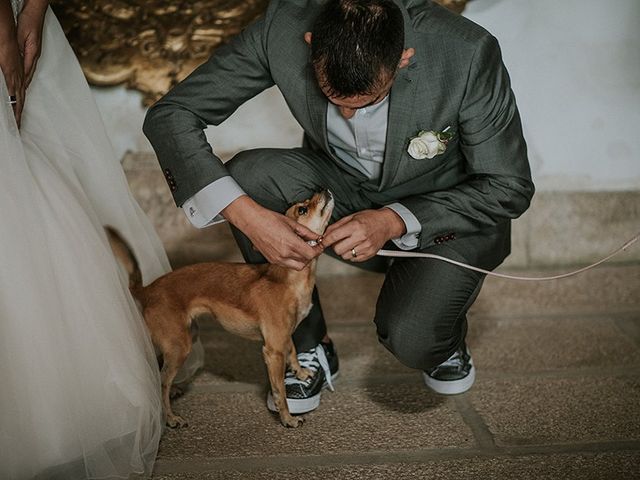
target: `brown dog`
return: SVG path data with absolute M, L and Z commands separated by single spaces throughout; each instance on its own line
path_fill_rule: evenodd
M 284 378 L 287 361 L 298 379 L 304 380 L 314 373 L 300 367 L 291 336 L 297 325 L 308 313 L 312 306 L 311 297 L 315 282 L 316 259 L 301 271 L 270 264 L 253 265 L 234 263 L 204 263 L 187 266 L 166 274 L 143 288 L 138 263 L 131 249 L 114 229 L 106 227 L 112 249 L 129 274 L 129 288 L 140 304 L 153 344 L 164 358 L 161 372 L 163 404 L 169 427 L 186 426 L 185 420 L 172 412 L 170 401 L 170 389 L 175 376 L 191 350 L 192 344 L 191 325 L 194 318 L 203 313 L 211 313 L 227 331 L 251 339 L 264 339 L 263 355 L 267 368 L 272 393 L 283 425 L 297 428 L 304 419 L 290 415 L 286 400 Z M 285 214 L 319 235 L 326 229 L 335 203 L 329 191 L 314 194 L 312 198 L 291 206 Z

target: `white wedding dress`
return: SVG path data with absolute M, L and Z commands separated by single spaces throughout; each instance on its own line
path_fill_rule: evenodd
M 115 157 L 93 99 L 77 61 L 55 17 L 49 9 L 45 19 L 42 54 L 26 98 L 21 129 L 17 130 L 4 77 L 0 74 L 0 254 L 0 479 L 57 478 L 68 480 L 90 478 L 125 478 L 132 472 L 151 472 L 163 426 L 158 366 L 150 340 L 136 306 L 127 289 L 127 279 L 114 260 L 103 231 L 103 225 L 113 225 L 129 240 L 140 261 L 146 284 L 170 269 L 157 234 L 129 192 L 121 166 Z M 19 13 L 22 1 L 12 0 L 14 11 Z M 195 370 L 201 358 L 190 363 Z

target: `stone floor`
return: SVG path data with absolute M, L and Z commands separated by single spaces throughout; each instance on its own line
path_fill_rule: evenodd
M 199 374 L 188 391 L 175 402 L 175 410 L 190 420 L 188 428 L 165 431 L 153 479 L 161 480 L 196 479 L 293 479 L 312 478 L 357 479 L 623 479 L 640 478 L 640 265 L 635 263 L 603 267 L 566 280 L 536 283 L 516 282 L 489 278 L 470 315 L 469 343 L 478 371 L 476 384 L 467 394 L 443 398 L 424 389 L 419 372 L 404 368 L 378 343 L 371 320 L 382 277 L 377 274 L 321 275 L 319 286 L 331 334 L 337 346 L 342 366 L 335 393 L 325 392 L 319 409 L 309 415 L 300 429 L 285 429 L 265 407 L 266 377 L 258 344 L 231 336 L 211 322 L 200 322 L 207 358 L 206 368 Z M 541 271 L 527 271 L 529 275 L 548 273 Z

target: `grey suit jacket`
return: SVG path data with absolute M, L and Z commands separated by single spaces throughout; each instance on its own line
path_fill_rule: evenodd
M 416 49 L 410 65 L 400 70 L 391 90 L 385 156 L 380 182 L 362 183 L 370 198 L 381 205 L 400 200 L 422 224 L 419 249 L 447 242 L 466 259 L 492 269 L 508 255 L 510 247 L 510 220 L 526 210 L 534 191 L 519 114 L 496 39 L 480 26 L 427 0 L 396 0 L 405 17 L 405 47 Z M 305 32 L 310 31 L 322 0 L 272 0 L 264 16 L 223 47 L 151 108 L 145 120 L 144 131 L 154 148 L 179 206 L 205 186 L 228 173 L 206 140 L 203 128 L 223 122 L 243 103 L 274 84 L 279 88 L 292 113 L 304 130 L 308 145 L 335 159 L 327 140 L 326 117 L 327 101 L 318 87 L 309 59 L 309 49 L 303 38 Z M 409 140 L 421 130 L 441 131 L 450 125 L 454 135 L 444 153 L 432 159 L 415 160 L 407 152 Z

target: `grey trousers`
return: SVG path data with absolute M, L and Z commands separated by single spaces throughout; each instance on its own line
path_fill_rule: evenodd
M 380 342 L 408 367 L 425 370 L 440 364 L 452 355 L 465 339 L 467 328 L 466 314 L 480 291 L 484 275 L 437 260 L 410 258 L 389 260 L 385 258 L 375 257 L 369 261 L 352 265 L 367 269 L 385 272 L 385 280 L 378 297 L 374 321 Z M 357 211 L 383 207 L 369 180 L 357 172 L 344 169 L 323 155 L 304 148 L 291 149 L 258 149 L 241 152 L 226 164 L 232 176 L 250 197 L 263 206 L 275 211 L 284 212 L 289 205 L 307 198 L 317 191 L 327 188 L 333 193 L 335 200 L 332 222 Z M 325 321 L 316 288 L 313 299 L 314 307 L 294 332 L 293 339 L 298 351 L 307 350 L 317 345 L 327 332 Z M 233 228 L 233 233 L 247 263 L 265 263 L 265 259 L 239 230 Z M 466 261 L 462 255 L 446 245 L 442 244 L 422 251 Z M 385 248 L 395 249 L 394 245 L 390 242 Z

